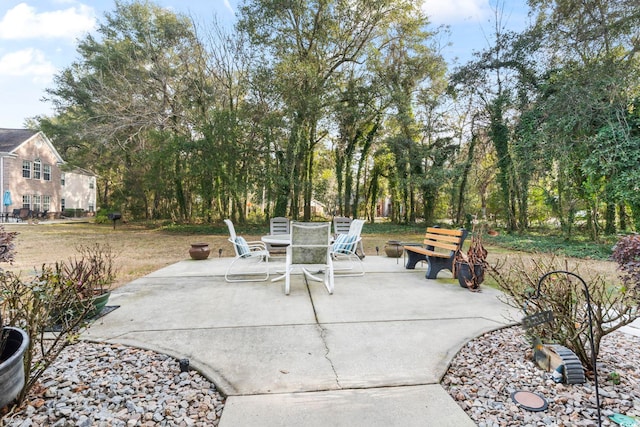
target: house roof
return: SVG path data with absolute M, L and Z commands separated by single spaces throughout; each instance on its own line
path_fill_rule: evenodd
M 31 138 L 39 132 L 37 131 L 26 129 L 6 129 L 0 128 L 0 152 L 10 152 L 14 150 L 27 140 Z
M 78 167 L 74 167 L 74 168 L 68 171 L 68 172 L 77 174 L 81 175 L 90 176 L 96 177 L 97 176 L 94 172 Z
M 64 163 L 64 161 L 49 139 L 40 131 L 25 129 L 8 129 L 0 128 L 0 153 L 12 153 L 22 145 L 39 135 L 41 138 L 57 158 L 59 163 Z

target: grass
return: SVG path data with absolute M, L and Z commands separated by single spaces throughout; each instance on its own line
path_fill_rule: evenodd
M 223 223 L 208 225 L 181 225 L 166 223 L 143 222 L 122 224 L 118 223 L 114 229 L 112 224 L 97 224 L 85 222 L 62 223 L 42 222 L 38 224 L 14 223 L 5 224 L 6 231 L 17 231 L 19 235 L 16 240 L 17 254 L 13 265 L 2 265 L 6 269 L 28 274 L 43 265 L 77 256 L 76 247 L 96 242 L 110 245 L 117 254 L 116 263 L 118 270 L 116 286 L 122 285 L 168 265 L 189 258 L 188 251 L 191 243 L 205 242 L 210 245 L 213 257 L 222 249 L 222 256 L 231 256 L 234 250 L 228 240 L 228 230 Z M 548 252 L 585 259 L 590 267 L 609 275 L 615 271 L 615 264 L 607 260 L 611 252 L 612 242 L 599 245 L 587 242 L 578 236 L 573 241 L 567 242 L 555 236 L 536 233 L 521 235 L 510 235 L 503 233 L 495 237 L 487 236 L 486 241 L 490 256 L 489 260 L 516 254 L 531 256 L 526 252 Z M 369 255 L 384 254 L 384 247 L 389 240 L 397 240 L 405 242 L 422 242 L 425 229 L 424 225 L 401 225 L 389 223 L 367 224 L 362 231 L 365 253 Z M 250 240 L 259 240 L 260 236 L 268 234 L 268 224 L 236 224 L 236 232 Z

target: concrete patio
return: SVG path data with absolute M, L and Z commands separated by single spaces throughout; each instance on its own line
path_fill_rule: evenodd
M 366 273 L 363 277 L 336 277 L 334 294 L 329 296 L 322 283 L 306 282 L 301 274 L 293 277 L 291 295 L 284 296 L 281 282 L 226 283 L 223 276 L 231 258 L 212 258 L 202 261 L 185 260 L 150 274 L 114 291 L 109 304 L 121 307 L 94 324 L 84 335 L 85 339 L 125 344 L 154 350 L 179 358 L 189 358 L 191 366 L 214 382 L 227 399 L 220 426 L 449 426 L 462 427 L 475 425 L 439 384 L 452 358 L 466 342 L 479 335 L 511 323 L 519 316 L 498 300 L 498 292 L 485 286 L 478 294 L 461 288 L 448 272 L 442 272 L 438 280 L 425 280 L 425 266 L 414 270 L 403 269 L 403 260 L 378 256 L 367 256 L 364 261 Z M 269 265 L 272 273 L 283 269 L 283 260 L 275 258 Z

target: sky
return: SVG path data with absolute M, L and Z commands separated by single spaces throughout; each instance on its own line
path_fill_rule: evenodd
M 76 51 L 77 40 L 90 33 L 94 33 L 99 22 L 103 21 L 104 13 L 114 11 L 114 0 L 0 0 L 0 128 L 23 128 L 26 119 L 39 115 L 53 115 L 52 105 L 41 100 L 46 95 L 44 89 L 53 87 L 53 77 L 79 57 Z M 441 51 L 446 60 L 453 65 L 462 63 L 471 58 L 471 51 L 484 49 L 491 34 L 493 11 L 497 1 L 503 4 L 505 25 L 511 30 L 522 30 L 528 22 L 526 0 L 425 0 L 423 6 L 433 26 L 449 25 L 451 34 L 440 41 L 444 44 L 451 43 Z M 233 25 L 237 8 L 242 0 L 152 0 L 157 4 L 194 17 L 202 24 L 214 16 L 221 22 Z

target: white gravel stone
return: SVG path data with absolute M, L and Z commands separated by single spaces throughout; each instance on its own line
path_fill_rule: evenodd
M 80 427 L 97 426 L 122 427 L 142 425 L 165 426 L 183 425 L 196 426 L 217 426 L 223 409 L 225 400 L 212 383 L 195 371 L 181 373 L 178 361 L 162 354 L 120 345 L 81 342 L 66 348 L 40 379 L 41 387 L 38 394 L 30 394 L 22 407 L 9 414 L 2 420 L 3 426 L 16 427 Z M 180 423 L 175 417 L 181 417 Z
M 595 386 L 591 377 L 585 384 L 572 385 L 552 382 L 551 374 L 540 369 L 528 357 L 530 350 L 520 327 L 511 327 L 489 333 L 466 344 L 453 360 L 448 371 L 442 379 L 442 384 L 456 402 L 478 425 L 491 426 L 553 426 L 560 427 L 597 425 Z M 640 360 L 640 338 L 619 332 L 613 332 L 602 339 L 598 363 L 599 391 L 603 426 L 616 426 L 607 417 L 615 412 L 640 418 L 640 364 L 631 362 Z M 530 412 L 515 405 L 511 399 L 511 392 L 521 390 L 540 393 L 549 403 L 548 409 L 541 412 Z M 620 384 L 615 384 L 608 378 L 611 373 L 620 374 Z

